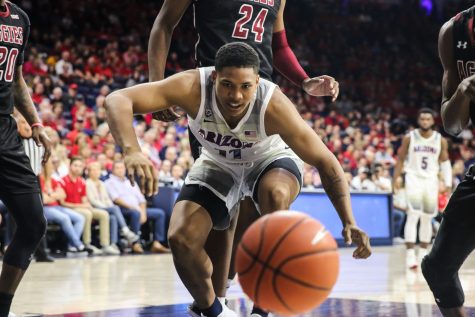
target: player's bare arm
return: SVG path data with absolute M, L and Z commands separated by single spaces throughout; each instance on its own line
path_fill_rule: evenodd
M 304 91 L 308 94 L 314 96 L 331 96 L 333 102 L 337 99 L 339 92 L 338 81 L 335 87 L 330 87 L 332 81 L 330 76 L 317 76 L 319 77 L 306 78 L 302 81 L 301 86 Z M 278 14 L 273 26 L 273 33 L 275 34 L 281 32 L 285 30 L 284 15 L 286 0 L 282 0 L 280 6 Z M 285 70 L 279 68 L 274 65 L 275 68 L 281 72 L 283 76 L 288 77 L 286 78 L 293 77 L 286 74 Z M 288 53 L 294 55 L 292 51 Z M 272 46 L 275 48 L 275 45 Z
M 453 22 L 450 20 L 443 25 L 440 31 L 438 44 L 439 48 L 439 55 L 444 71 L 442 81 L 442 90 L 443 96 L 442 100 L 441 113 L 444 128 L 450 135 L 457 135 L 466 127 L 469 121 L 470 113 L 470 101 L 475 101 L 475 76 L 471 76 L 460 82 L 457 69 L 452 46 L 453 42 Z
M 448 147 L 448 143 L 446 139 L 442 137 L 441 142 L 441 151 L 439 157 L 439 161 L 441 173 L 443 178 L 446 189 L 450 192 L 452 187 L 452 168 L 449 157 Z
M 122 147 L 125 157 L 124 161 L 127 168 L 129 177 L 133 184 L 135 176 L 139 176 L 141 191 L 150 196 L 158 191 L 157 173 L 152 164 L 142 153 L 132 124 L 134 114 L 144 114 L 167 109 L 171 105 L 178 105 L 184 109 L 191 117 L 195 117 L 199 108 L 201 93 L 199 74 L 199 70 L 190 70 L 169 77 L 161 81 L 143 84 L 116 91 L 108 96 L 105 102 L 105 106 L 107 113 L 107 120 L 112 134 L 118 145 Z
M 392 188 L 394 189 L 392 190 L 399 189 L 399 188 L 396 181 L 401 174 L 403 169 L 405 159 L 406 159 L 409 148 L 410 140 L 410 135 L 408 134 L 403 137 L 402 143 L 398 150 L 397 156 L 397 160 L 394 168 L 393 181 Z
M 38 124 L 41 122 L 28 90 L 28 88 L 22 74 L 22 65 L 16 67 L 13 85 L 13 94 L 15 107 L 23 116 L 30 125 Z M 51 142 L 43 126 L 39 125 L 32 126 L 32 136 L 38 146 L 43 145 L 44 147 L 43 165 L 47 162 L 51 154 Z
M 188 6 L 191 4 L 191 0 L 165 0 L 156 18 L 151 31 L 149 39 L 148 52 L 149 78 L 150 81 L 156 81 L 164 78 L 165 67 L 167 58 L 174 29 L 181 19 Z M 153 118 L 164 121 L 174 121 L 180 116 L 170 108 L 155 114 Z
M 354 242 L 359 246 L 353 254 L 355 258 L 366 258 L 370 256 L 371 250 L 368 237 L 365 232 L 358 228 L 352 212 L 350 200 L 349 188 L 344 176 L 344 172 L 337 159 L 329 150 L 318 136 L 303 120 L 289 99 L 277 88 L 272 97 L 266 112 L 265 119 L 266 132 L 268 135 L 279 134 L 282 138 L 301 159 L 319 170 L 324 188 L 336 210 L 341 220 L 344 227 L 343 233 L 344 239 L 348 243 Z M 287 114 L 282 117 L 282 113 Z

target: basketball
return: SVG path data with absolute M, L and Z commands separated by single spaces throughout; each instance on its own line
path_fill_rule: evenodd
M 287 316 L 299 314 L 309 311 L 323 303 L 330 293 L 337 279 L 339 270 L 339 257 L 336 241 L 320 222 L 301 212 L 291 211 L 278 211 L 260 218 L 247 229 L 238 247 L 235 265 L 239 280 L 243 290 L 257 306 L 265 310 Z

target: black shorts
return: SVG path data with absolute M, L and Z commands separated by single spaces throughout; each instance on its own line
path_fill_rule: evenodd
M 472 227 L 475 225 L 475 208 L 474 210 L 475 202 L 475 165 L 473 165 L 468 169 L 463 181 L 458 186 L 450 198 L 448 203 L 444 212 L 444 218 L 449 219 L 454 222 L 456 222 L 463 226 L 464 225 Z
M 22 140 L 18 134 L 16 122 L 12 116 L 8 115 L 0 115 L 0 199 L 6 195 L 13 194 L 40 193 L 38 180 L 31 167 L 30 161 L 25 152 Z
M 217 196 L 209 189 L 203 186 L 194 184 L 188 185 L 184 184 L 177 198 L 176 202 L 186 200 L 194 202 L 198 204 L 208 211 L 213 222 L 213 227 L 228 227 L 231 219 L 229 213 L 226 203 Z M 271 163 L 265 168 L 256 181 L 253 191 L 253 200 L 257 205 L 258 201 L 257 197 L 258 195 L 258 190 L 260 181 L 265 174 L 271 169 L 280 168 L 284 169 L 295 175 L 301 188 L 302 184 L 302 178 L 298 167 L 293 159 L 289 158 L 281 158 Z

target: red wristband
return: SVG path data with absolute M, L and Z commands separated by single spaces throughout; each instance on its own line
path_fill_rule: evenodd
M 272 44 L 272 48 L 274 56 L 273 65 L 279 72 L 297 86 L 301 88 L 303 81 L 309 77 L 298 61 L 298 60 L 294 53 L 291 49 L 288 44 L 285 29 L 279 32 L 273 33 Z
M 44 127 L 42 123 L 37 122 L 37 123 L 32 124 L 31 127 L 32 128 L 37 126 L 40 127 Z

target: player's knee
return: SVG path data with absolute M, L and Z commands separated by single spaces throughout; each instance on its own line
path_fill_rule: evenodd
M 182 254 L 185 253 L 189 253 L 196 250 L 198 247 L 193 230 L 190 226 L 183 226 L 176 228 L 170 228 L 168 235 L 168 241 L 171 249 L 174 254 L 178 253 Z
M 277 185 L 268 191 L 267 196 L 267 202 L 273 210 L 271 211 L 280 210 L 284 210 L 289 208 L 290 206 L 290 191 L 287 187 L 279 185 Z
M 421 267 L 423 275 L 436 299 L 437 305 L 443 308 L 453 308 L 462 306 L 464 302 L 464 294 L 457 272 L 440 264 L 429 256 L 426 256 L 421 263 Z

